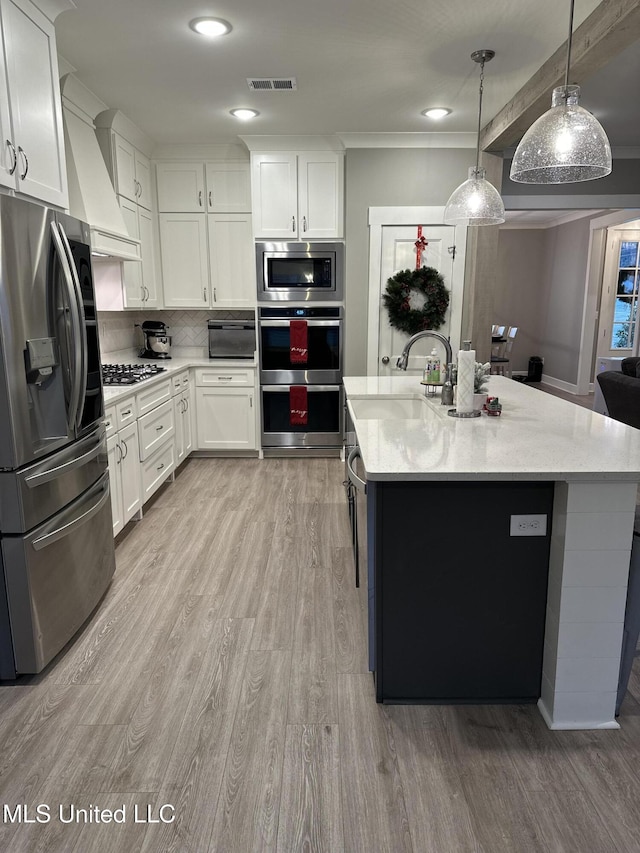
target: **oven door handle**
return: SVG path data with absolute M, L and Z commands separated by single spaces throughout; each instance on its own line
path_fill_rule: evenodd
M 260 389 L 264 392 L 275 393 L 289 393 L 290 387 L 295 386 L 301 386 L 305 387 L 309 393 L 339 391 L 342 387 L 339 385 L 321 385 L 307 384 L 298 382 L 294 382 L 290 384 L 272 385 L 262 385 Z
M 292 319 L 268 320 L 260 320 L 259 323 L 261 327 L 289 327 L 291 320 L 303 319 L 305 318 L 290 318 Z M 337 319 L 333 320 L 306 320 L 307 325 L 311 327 L 337 327 L 341 325 L 342 321 L 341 319 Z

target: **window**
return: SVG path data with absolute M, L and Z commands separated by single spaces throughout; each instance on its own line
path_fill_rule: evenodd
M 637 322 L 638 290 L 640 282 L 639 269 L 639 251 L 640 241 L 621 241 L 618 262 L 616 293 L 610 345 L 612 350 L 633 348 Z

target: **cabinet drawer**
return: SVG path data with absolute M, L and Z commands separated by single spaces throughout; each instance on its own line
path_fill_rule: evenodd
M 139 438 L 140 460 L 144 461 L 148 458 L 166 441 L 173 438 L 175 431 L 175 427 L 172 400 L 168 401 L 142 417 L 138 421 L 138 432 Z
M 142 497 L 143 503 L 149 499 L 164 481 L 168 475 L 172 473 L 175 468 L 175 460 L 174 441 L 169 441 L 142 463 L 141 468 L 142 489 L 143 495 Z
M 188 370 L 175 375 L 171 377 L 172 389 L 172 396 L 176 396 L 189 386 L 189 374 Z
M 115 434 L 117 430 L 116 411 L 116 406 L 114 405 L 105 408 L 104 424 L 105 422 L 106 437 L 109 438 Z
M 220 368 L 216 369 L 206 368 L 196 369 L 196 385 L 201 387 L 214 386 L 236 386 L 253 387 L 255 383 L 255 369 Z
M 154 384 L 137 395 L 137 403 L 138 417 L 142 416 L 146 413 L 163 403 L 171 399 L 171 383 L 169 378 L 168 378 Z
M 116 403 L 116 428 L 119 430 L 136 420 L 137 415 L 136 402 L 135 398 L 126 398 L 128 399 Z

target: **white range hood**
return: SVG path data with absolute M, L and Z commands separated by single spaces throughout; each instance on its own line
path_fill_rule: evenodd
M 95 132 L 94 117 L 106 107 L 70 73 L 61 78 L 64 134 L 69 194 L 69 211 L 71 215 L 89 224 L 91 231 L 91 247 L 94 254 L 129 261 L 141 261 L 140 241 L 129 236 L 106 165 L 102 156 Z

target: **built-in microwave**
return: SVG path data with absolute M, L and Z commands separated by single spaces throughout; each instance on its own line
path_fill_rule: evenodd
M 257 242 L 256 247 L 256 265 L 259 301 L 343 301 L 344 285 L 344 244 L 338 243 Z

